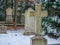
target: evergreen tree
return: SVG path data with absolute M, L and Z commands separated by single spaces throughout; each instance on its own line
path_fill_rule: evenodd
M 5 2 L 6 4 L 5 0 L 0 0 L 0 21 L 5 21 L 6 17 L 5 12 L 6 6 Z
M 42 22 L 43 27 L 42 25 L 44 31 L 45 31 L 46 34 L 48 34 L 48 36 L 55 38 L 56 38 L 60 37 L 60 1 L 54 0 L 47 0 L 47 2 L 42 2 L 42 8 L 43 10 L 46 9 L 48 10 L 48 17 L 47 18 L 43 18 L 43 24 Z
M 18 1 L 18 18 L 17 23 L 21 24 L 21 16 L 23 15 L 21 15 L 23 11 L 23 2 L 22 1 Z

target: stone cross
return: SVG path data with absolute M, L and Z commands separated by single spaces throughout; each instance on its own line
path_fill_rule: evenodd
M 35 14 L 36 18 L 36 33 L 35 31 L 36 35 L 35 36 L 31 38 L 31 45 L 47 45 L 47 41 L 44 37 L 43 39 L 42 32 L 42 17 L 47 17 L 47 11 L 42 11 L 41 8 L 41 4 L 36 4 L 35 8 L 35 12 L 36 16 Z
M 31 11 L 29 12 L 29 10 L 26 11 L 26 13 L 25 13 L 25 22 L 27 23 L 25 25 L 26 28 L 25 28 L 25 32 L 24 33 L 25 35 L 32 35 L 32 34 L 35 34 L 35 35 L 42 35 L 42 17 L 47 17 L 47 11 L 46 10 L 45 11 L 40 10 L 43 8 L 41 8 L 41 4 L 37 4 L 35 5 L 35 11 Z M 29 12 L 29 13 L 28 12 Z
M 41 4 L 36 4 L 35 7 L 35 12 L 36 16 L 35 14 L 36 18 L 36 34 L 38 35 L 42 35 L 42 17 L 47 17 L 48 14 L 46 10 L 44 11 L 42 11 L 42 10 L 41 6 L 42 8 Z

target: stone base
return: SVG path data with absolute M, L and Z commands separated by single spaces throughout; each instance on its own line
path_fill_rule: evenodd
M 35 35 L 35 33 L 33 32 L 24 32 L 23 36 L 24 35 Z
M 24 32 L 23 36 L 24 35 L 33 35 L 40 36 L 38 33 L 32 32 Z
M 31 40 L 31 44 L 34 45 L 47 45 L 47 40 L 44 38 L 40 36 L 34 36 L 36 37 L 32 37 Z

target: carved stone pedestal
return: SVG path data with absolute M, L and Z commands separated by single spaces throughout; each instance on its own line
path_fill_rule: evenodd
M 47 40 L 41 36 L 34 36 L 36 37 L 32 37 L 31 40 L 31 45 L 47 45 Z

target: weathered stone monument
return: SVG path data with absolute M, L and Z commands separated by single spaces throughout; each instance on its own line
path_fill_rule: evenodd
M 36 3 L 35 8 L 36 20 L 36 31 L 37 35 L 42 35 L 42 17 L 47 17 L 48 14 L 46 10 L 44 11 L 41 10 L 41 6 L 42 8 L 41 4 L 37 4 Z
M 30 34 L 34 34 L 34 33 L 36 29 L 36 19 L 34 15 L 34 10 L 32 8 L 28 8 L 28 10 L 26 10 L 25 15 L 25 33 L 23 33 L 29 35 Z
M 6 16 L 7 14 L 6 19 L 6 23 L 12 23 L 13 22 L 12 13 L 13 15 L 12 11 L 13 11 L 11 7 L 8 7 L 6 10 Z
M 25 30 L 24 34 L 26 35 L 30 35 L 34 34 L 35 36 L 36 37 L 32 37 L 31 40 L 31 44 L 34 45 L 47 45 L 47 41 L 44 37 L 43 39 L 42 32 L 42 17 L 47 17 L 48 14 L 46 10 L 44 11 L 41 10 L 41 6 L 42 8 L 41 4 L 36 4 L 35 7 L 35 11 L 33 11 L 30 9 L 31 10 L 28 9 L 25 13 Z
M 0 34 L 6 34 L 7 32 L 7 28 L 8 27 L 4 26 L 4 22 L 5 21 L 1 22 L 0 29 Z

